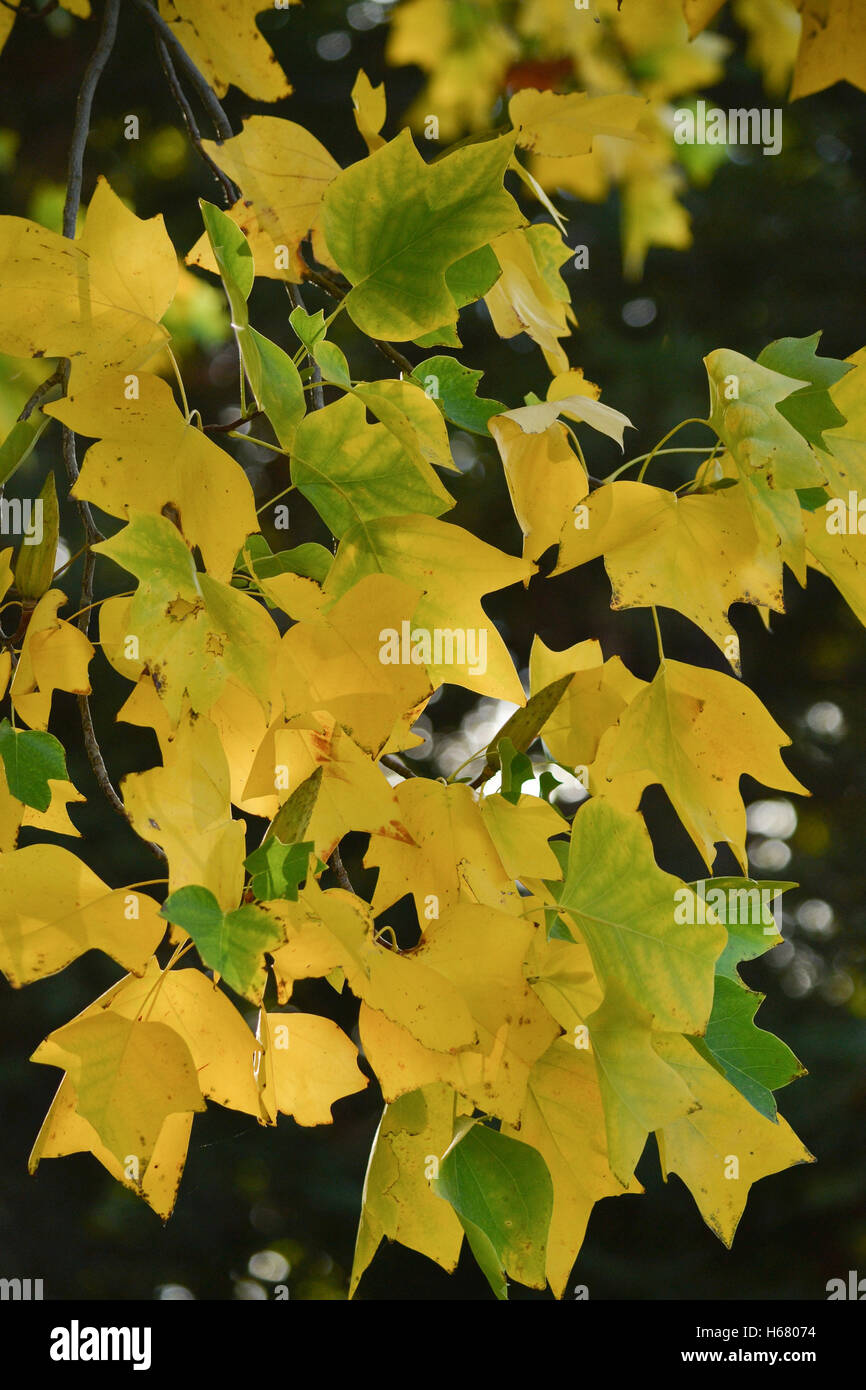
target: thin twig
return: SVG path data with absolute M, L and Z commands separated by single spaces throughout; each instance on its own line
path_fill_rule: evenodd
M 400 760 L 392 755 L 388 754 L 381 754 L 379 760 L 380 763 L 391 770 L 401 775 L 405 778 L 415 777 L 418 775 Z
M 101 31 L 79 91 L 69 156 L 66 196 L 63 217 L 63 235 L 70 240 L 74 239 L 81 198 L 84 154 L 88 138 L 95 91 L 113 48 L 116 37 L 120 0 L 107 0 Z M 130 817 L 112 784 L 96 737 L 88 696 L 80 693 L 78 701 L 83 737 L 89 763 L 97 783 L 110 805 L 130 824 Z M 95 562 L 92 544 L 104 538 L 95 523 L 89 503 L 80 498 L 78 505 L 85 536 L 86 549 L 83 568 L 78 626 L 85 636 L 89 633 Z M 62 434 L 63 461 L 71 490 L 79 476 L 74 431 L 64 426 Z M 70 363 L 67 358 L 58 369 L 59 379 L 65 390 L 68 386 Z M 167 862 L 164 850 L 149 841 L 144 841 L 162 862 Z
M 264 414 L 263 410 L 257 409 L 253 411 L 241 416 L 234 420 L 225 424 L 209 424 L 203 426 L 203 431 L 207 433 L 229 433 L 237 429 L 242 425 L 248 423 L 260 415 Z
M 167 23 L 148 0 L 132 0 L 143 14 L 155 32 L 170 50 L 178 62 L 186 71 L 212 121 L 220 142 L 232 138 L 232 129 L 227 117 L 211 86 L 185 50 L 171 26 Z
M 81 196 L 84 151 L 88 139 L 94 93 L 115 43 L 120 5 L 120 0 L 107 0 L 102 27 L 97 44 L 87 68 L 78 94 L 73 132 L 69 154 L 66 195 L 63 216 L 63 236 L 74 239 Z
M 343 287 L 327 273 L 307 267 L 303 272 L 304 280 L 315 284 L 326 291 L 333 299 L 342 300 L 348 294 L 348 289 Z M 375 338 L 370 338 L 379 351 L 400 368 L 401 372 L 408 376 L 414 372 L 414 365 L 397 349 L 389 342 Z
M 170 55 L 163 40 L 155 35 L 158 54 L 170 88 L 184 119 L 190 139 L 202 159 L 222 185 L 228 206 L 233 205 L 240 198 L 240 192 L 233 182 L 208 153 L 204 147 L 194 114 L 180 83 Z
M 63 383 L 63 369 L 62 364 L 35 389 L 17 417 L 18 422 L 24 422 L 29 419 L 32 412 L 40 402 L 55 386 Z

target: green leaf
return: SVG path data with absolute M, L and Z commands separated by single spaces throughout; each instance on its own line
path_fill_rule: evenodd
M 703 898 L 726 928 L 727 943 L 715 966 L 715 973 L 742 984 L 736 967 L 738 963 L 759 957 L 781 942 L 772 912 L 772 895 L 797 886 L 793 882 L 752 880 L 733 875 L 698 881 L 690 885 L 699 899 Z M 699 901 L 697 921 L 702 920 Z
M 284 940 L 282 927 L 259 908 L 249 903 L 225 913 L 210 889 L 195 885 L 188 885 L 171 894 L 165 901 L 159 915 L 188 933 L 193 940 L 205 965 L 218 972 L 233 990 L 255 1003 L 260 1003 L 265 981 L 263 953 Z
M 476 394 L 483 372 L 469 368 L 448 355 L 430 357 L 414 368 L 413 377 L 429 396 L 436 400 L 446 418 L 461 429 L 489 436 L 488 422 L 491 416 L 502 413 L 506 408 L 501 402 L 480 397 Z
M 447 272 L 458 262 L 487 245 L 492 239 L 524 222 L 515 200 L 504 190 L 503 178 L 514 148 L 513 135 L 466 146 L 427 166 L 406 129 L 394 140 L 341 173 L 327 189 L 323 201 L 323 222 L 328 249 L 353 288 L 342 302 L 357 326 L 369 336 L 407 341 L 456 321 L 460 307 L 448 283 Z M 455 273 L 460 292 L 466 287 L 467 266 Z M 470 278 L 478 275 L 478 261 L 469 265 Z
M 325 547 L 313 541 L 273 553 L 263 535 L 254 535 L 249 538 L 245 549 L 249 557 L 249 569 L 259 579 L 271 579 L 285 573 L 292 573 L 313 579 L 318 583 L 323 583 L 332 565 L 335 556 Z M 247 567 L 248 563 L 242 550 L 236 568 Z
M 282 898 L 297 902 L 298 888 L 308 876 L 310 855 L 314 854 L 315 846 L 313 842 L 285 844 L 272 835 L 243 862 L 252 876 L 251 887 L 255 898 L 260 901 Z M 326 866 L 316 859 L 315 872 L 323 871 Z
M 4 485 L 29 456 L 50 421 L 40 410 L 34 410 L 26 421 L 18 421 L 14 424 L 0 447 L 0 485 Z
M 748 480 L 756 470 L 760 472 L 774 489 L 796 489 L 822 486 L 825 481 L 818 459 L 804 438 L 779 411 L 778 404 L 809 384 L 803 377 L 795 379 L 752 361 L 741 353 L 719 348 L 704 359 L 710 386 L 710 423 L 732 456 L 743 477 Z
M 324 311 L 320 310 L 313 314 L 309 314 L 300 306 L 294 309 L 289 317 L 290 324 L 300 341 L 311 356 L 315 345 L 325 336 L 326 330 Z
M 526 754 L 518 751 L 507 737 L 502 737 L 497 745 L 502 774 L 501 793 L 506 800 L 515 805 L 520 799 L 522 785 L 534 777 L 534 771 L 531 761 Z
M 771 342 L 757 357 L 759 364 L 789 377 L 802 379 L 810 383 L 778 403 L 776 409 L 811 445 L 824 449 L 828 447 L 823 437 L 825 430 L 837 428 L 846 423 L 846 418 L 839 410 L 830 395 L 829 388 L 854 368 L 854 364 L 831 358 L 819 358 L 815 351 L 822 335 L 820 331 L 808 337 L 800 338 L 787 337 Z
M 49 472 L 38 498 L 42 505 L 42 539 L 36 546 L 22 544 L 17 554 L 15 566 L 15 584 L 22 597 L 31 600 L 39 600 L 51 586 L 57 553 L 59 533 L 59 511 L 53 471 Z
M 0 725 L 0 753 L 4 766 L 8 788 L 11 795 L 25 804 L 43 812 L 49 808 L 52 796 L 49 780 L 68 781 L 64 749 L 57 739 L 46 732 L 15 729 L 5 717 Z
M 541 689 L 510 717 L 490 742 L 486 751 L 486 765 L 481 777 L 491 777 L 500 765 L 499 743 L 507 738 L 518 751 L 523 752 L 529 747 L 547 722 L 575 673 L 568 673 Z
M 574 821 L 565 882 L 546 882 L 548 889 L 573 922 L 589 950 L 600 984 L 606 989 L 609 981 L 617 981 L 638 1004 L 655 1016 L 657 1028 L 702 1034 L 712 1009 L 714 966 L 725 944 L 725 929 L 716 923 L 700 924 L 697 912 L 689 914 L 691 921 L 677 921 L 673 910 L 686 885 L 657 866 L 647 828 L 639 813 L 624 813 L 597 796 L 582 804 Z
M 290 452 L 293 445 L 296 428 L 304 416 L 306 410 L 303 385 L 298 371 L 291 358 L 284 350 L 251 327 L 245 331 L 241 345 L 245 366 L 257 405 L 265 412 L 283 449 Z
M 268 828 L 262 843 L 264 844 L 274 836 L 286 845 L 299 842 L 310 821 L 318 796 L 323 776 L 323 770 L 320 766 L 296 788 L 282 805 Z
M 321 339 L 315 343 L 313 350 L 313 358 L 320 368 L 325 381 L 341 387 L 346 390 L 350 390 L 352 385 L 350 372 L 347 360 L 343 352 L 336 344 Z
M 434 1191 L 450 1203 L 463 1226 L 472 1251 L 498 1300 L 508 1299 L 505 1275 L 537 1289 L 545 1286 L 546 1245 L 553 1207 L 553 1186 L 547 1166 L 538 1150 L 476 1122 L 450 1148 L 440 1164 L 438 1178 L 433 1180 Z
M 724 975 L 717 975 L 713 1007 L 704 1038 L 690 1037 L 690 1041 L 697 1051 L 719 1071 L 760 1114 L 775 1122 L 777 1118 L 777 1106 L 772 1093 L 805 1073 L 805 1069 L 783 1041 L 755 1025 L 754 1016 L 766 996 L 747 989 Z
M 407 455 L 399 440 L 382 424 L 367 425 L 364 404 L 351 394 L 307 416 L 297 431 L 292 460 L 292 482 L 313 505 L 334 535 L 340 537 L 352 524 L 394 515 L 419 514 L 438 516 L 452 507 L 454 501 L 429 465 L 417 466 Z
M 445 279 L 449 291 L 459 309 L 482 298 L 492 287 L 501 275 L 501 267 L 489 244 L 462 258 L 446 271 Z M 446 324 L 414 339 L 419 346 L 427 348 L 442 344 L 459 349 L 461 341 L 453 324 Z
M 241 228 L 218 207 L 201 198 L 199 202 L 203 220 L 230 306 L 233 326 L 236 330 L 248 326 L 249 321 L 246 303 L 255 280 L 255 267 L 251 248 Z

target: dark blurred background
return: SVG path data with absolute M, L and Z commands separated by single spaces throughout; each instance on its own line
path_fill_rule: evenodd
M 781 1110 L 819 1162 L 765 1179 L 754 1188 L 730 1253 L 707 1230 L 679 1178 L 663 1185 L 652 1143 L 637 1170 L 648 1195 L 597 1204 L 573 1278 L 595 1298 L 822 1299 L 827 1280 L 866 1267 L 866 913 L 861 897 L 866 771 L 863 631 L 827 580 L 811 572 L 806 592 L 786 578 L 786 611 L 766 633 L 753 609 L 734 608 L 745 678 L 794 741 L 785 760 L 814 795 L 794 802 L 744 781 L 754 876 L 797 880 L 785 903 L 784 945 L 743 972 L 768 997 L 757 1021 L 790 1043 L 810 1073 L 779 1096 Z M 119 976 L 112 962 L 91 952 L 60 975 L 17 992 L 0 982 L 0 1113 L 4 1130 L 0 1195 L 0 1275 L 43 1277 L 46 1298 L 267 1298 L 281 1281 L 294 1299 L 345 1298 L 367 1155 L 382 1106 L 376 1086 L 337 1105 L 335 1126 L 304 1131 L 282 1116 L 276 1131 L 213 1106 L 197 1118 L 176 1210 L 166 1225 L 85 1155 L 43 1162 L 35 1179 L 26 1175 L 27 1156 L 60 1077 L 26 1060 L 47 1032 L 69 1020 Z M 785 144 L 777 159 L 747 148 L 724 160 L 709 183 L 686 193 L 695 242 L 689 251 L 652 249 L 640 283 L 623 280 L 617 194 L 598 206 L 564 198 L 569 242 L 591 247 L 591 273 L 565 268 L 580 326 L 567 343 L 569 356 L 636 425 L 627 453 L 644 453 L 679 419 L 704 412 L 708 395 L 702 356 L 721 345 L 755 356 L 772 338 L 823 331 L 822 352 L 844 358 L 864 343 L 866 204 L 862 134 L 866 96 L 844 84 L 785 108 Z M 185 253 L 201 232 L 196 197 L 220 201 L 219 189 L 188 143 L 140 16 L 124 6 L 119 42 L 99 89 L 86 166 L 85 201 L 99 172 L 145 217 L 162 211 L 178 252 Z M 316 2 L 259 20 L 296 90 L 287 101 L 266 109 L 232 89 L 225 103 L 235 131 L 251 111 L 272 111 L 306 125 L 344 165 L 363 156 L 348 97 L 359 65 L 376 82 L 387 76 L 390 136 L 424 82 L 418 68 L 385 66 L 388 5 Z M 76 93 L 96 29 L 56 11 L 49 23 L 20 18 L 0 62 L 0 202 L 2 210 L 58 226 Z M 612 614 L 603 566 L 601 562 L 487 601 L 523 670 L 534 630 L 556 649 L 593 636 L 646 679 L 656 668 L 655 640 L 648 611 Z M 185 280 L 171 322 L 191 403 L 210 421 L 233 419 L 238 407 L 235 351 L 216 282 L 198 273 Z M 149 853 L 101 801 L 82 752 L 73 697 L 56 695 L 52 729 L 70 748 L 70 775 L 89 800 L 71 812 L 85 839 L 66 841 L 114 886 L 158 874 Z M 461 434 L 456 440 L 458 509 L 447 517 L 515 554 L 521 543 L 493 442 Z M 549 379 L 541 355 L 526 338 L 499 341 L 481 305 L 462 314 L 463 360 L 485 371 L 481 392 L 514 406 Z M 466 1254 L 455 1277 L 398 1246 L 382 1249 L 361 1284 L 360 1299 L 485 1299 L 491 1292 Z M 114 780 L 159 761 L 152 734 L 112 720 L 129 687 L 95 657 L 95 719 Z M 454 749 L 502 717 L 450 687 L 429 708 L 434 735 L 418 752 L 426 772 L 455 765 Z M 644 803 L 661 865 L 689 880 L 704 874 L 696 851 L 657 787 Z M 734 24 L 722 22 L 734 46 L 724 82 L 703 94 L 721 107 L 769 104 Z M 688 622 L 665 610 L 661 622 L 669 655 L 723 669 L 716 647 Z M 255 326 L 287 346 L 289 302 L 279 284 L 259 281 L 250 304 Z M 44 371 L 5 360 L 0 400 L 3 433 Z M 283 471 L 255 446 L 231 443 L 263 502 L 287 483 Z M 376 378 L 394 371 L 341 317 L 335 331 L 358 377 Z M 53 428 L 8 491 L 33 496 L 48 467 L 59 468 L 59 436 Z M 356 1008 L 321 983 L 307 982 L 293 1002 L 331 1015 L 353 1032 Z M 602 477 L 622 459 L 610 442 L 594 434 L 587 444 L 590 470 Z M 326 537 L 302 503 L 292 509 L 292 543 Z M 674 486 L 688 475 L 676 457 L 654 464 L 653 480 Z M 360 866 L 362 836 L 343 855 L 361 892 L 374 881 Z M 79 549 L 78 519 L 70 509 L 62 526 L 67 550 Z M 121 589 L 118 575 L 97 570 L 98 594 Z M 140 141 L 123 139 L 123 115 L 140 117 Z M 63 583 L 74 602 L 81 574 L 76 563 Z M 307 308 L 325 305 L 325 296 L 308 287 Z M 715 872 L 733 871 L 733 862 L 720 853 Z M 549 1298 L 513 1287 L 515 1298 Z

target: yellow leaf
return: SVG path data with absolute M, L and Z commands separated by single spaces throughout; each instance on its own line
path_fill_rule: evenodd
M 568 370 L 567 354 L 558 339 L 570 333 L 569 322 L 577 323 L 570 306 L 570 296 L 559 272 L 562 265 L 571 258 L 571 249 L 565 244 L 556 228 L 548 224 L 536 224 L 526 228 L 508 232 L 492 241 L 491 246 L 503 272 L 484 298 L 497 334 L 503 338 L 510 338 L 524 331 L 541 347 L 550 370 L 553 374 Z
M 76 693 L 90 693 L 91 688 L 87 669 L 95 649 L 79 628 L 57 617 L 57 609 L 69 601 L 65 592 L 51 588 L 36 604 L 28 625 L 11 688 L 11 696 L 17 712 L 32 728 L 46 730 L 51 711 L 52 696 L 55 689 Z
M 248 535 L 259 530 L 253 491 L 240 466 L 205 434 L 185 420 L 167 383 L 144 372 L 137 378 L 137 398 L 127 399 L 123 379 L 119 374 L 104 378 L 97 388 L 71 395 L 45 409 L 77 433 L 100 440 L 87 450 L 80 477 L 70 495 L 90 501 L 109 514 L 128 521 L 139 511 L 165 515 L 168 506 L 188 544 L 200 547 L 206 568 L 220 580 L 229 581 L 237 552 Z
M 581 530 L 571 516 L 564 519 L 556 574 L 603 554 L 612 589 L 612 609 L 656 605 L 672 608 L 689 618 L 711 637 L 739 674 L 739 650 L 727 614 L 733 602 L 752 602 L 784 612 L 781 560 L 776 551 L 762 547 L 742 488 L 735 487 L 704 495 L 677 497 L 674 493 L 641 483 L 620 481 L 595 490 L 586 500 Z M 716 557 L 717 563 L 707 564 L 707 556 Z
M 624 1187 L 631 1179 L 649 1133 L 683 1117 L 699 1106 L 682 1079 L 652 1048 L 653 1017 L 614 980 L 608 983 L 603 1004 L 586 1019 L 604 1110 L 610 1168 Z
M 362 1090 L 370 1083 L 357 1064 L 357 1049 L 338 1025 L 328 1018 L 299 1012 L 265 1014 L 262 1009 L 262 1017 L 265 1023 L 265 1066 L 275 1108 L 280 1112 L 292 1116 L 300 1126 L 313 1126 L 333 1123 L 332 1106 L 337 1100 Z
M 137 890 L 111 889 L 72 853 L 58 846 L 42 843 L 0 855 L 0 890 L 3 905 L 0 911 L 0 965 L 15 988 L 48 974 L 55 974 L 89 949 L 100 949 L 129 970 L 139 974 L 165 934 L 165 924 L 158 916 L 159 906 L 153 899 Z
M 377 757 L 386 744 L 397 721 L 422 703 L 431 693 L 430 683 L 423 666 L 401 663 L 386 663 L 381 660 L 383 632 L 399 631 L 415 610 L 421 592 L 386 574 L 369 575 L 346 592 L 317 622 L 297 623 L 282 639 L 279 666 L 286 720 L 317 710 L 327 710 L 362 749 Z
M 802 16 L 802 31 L 791 90 L 789 96 L 790 101 L 822 90 L 839 81 L 846 81 L 866 92 L 866 14 L 859 0 L 798 0 L 797 6 Z
M 77 1093 L 77 1113 L 93 1127 L 105 1148 L 125 1167 L 133 1158 L 142 1173 L 153 1156 L 166 1117 L 179 1112 L 201 1111 L 206 1108 L 190 1051 L 182 1038 L 165 1024 L 125 1019 L 110 1011 L 102 1011 L 54 1030 L 29 1060 L 65 1068 Z
M 523 966 L 538 928 L 531 922 L 480 905 L 462 904 L 428 926 L 422 943 L 412 956 L 450 980 L 467 1003 L 478 1035 L 478 1044 L 455 1053 L 430 1050 L 365 1003 L 360 1011 L 359 1026 L 365 1054 L 377 1075 L 386 1100 L 391 1101 L 405 1092 L 435 1081 L 444 1081 L 484 1110 L 516 1125 L 525 1099 L 527 1079 L 534 1063 L 549 1046 L 560 1029 L 524 979 Z M 480 959 L 491 963 L 491 970 L 483 972 L 477 967 Z
M 247 1023 L 225 994 L 204 973 L 196 969 L 174 969 L 163 975 L 156 959 L 150 962 L 141 978 L 127 977 L 98 1001 L 97 1006 L 134 1021 L 147 1003 L 146 1017 L 150 1022 L 166 1024 L 184 1041 L 193 1060 L 202 1094 L 220 1105 L 261 1118 L 261 1112 L 255 1066 L 260 1047 Z
M 536 562 L 549 547 L 559 542 L 562 517 L 587 495 L 589 485 L 585 471 L 570 444 L 567 429 L 557 420 L 541 433 L 525 433 L 518 422 L 504 414 L 490 418 L 489 429 L 496 442 L 503 465 L 514 512 L 524 536 L 523 557 Z
M 700 1098 L 700 1108 L 667 1126 L 657 1135 L 663 1174 L 676 1172 L 688 1186 L 705 1221 L 728 1248 L 731 1244 L 753 1183 L 793 1165 L 815 1161 L 782 1116 L 775 1124 L 756 1111 L 682 1036 L 667 1034 L 655 1038 L 655 1047 L 661 1058 L 677 1071 L 691 1091 Z
M 456 1269 L 464 1231 L 451 1205 L 434 1194 L 429 1182 L 430 1160 L 442 1156 L 452 1140 L 455 1096 L 447 1086 L 434 1083 L 399 1098 L 385 1109 L 371 1149 L 349 1291 L 350 1299 L 382 1240 L 396 1241 L 438 1262 L 448 1273 Z
M 580 1039 L 575 1030 L 603 1003 L 603 992 L 596 976 L 589 950 L 583 941 L 564 941 L 554 938 L 548 939 L 541 931 L 535 937 L 526 962 L 526 978 L 552 1015 L 565 1031 L 568 1041 L 577 1047 Z
M 788 0 L 735 0 L 733 10 L 736 21 L 750 35 L 746 53 L 747 61 L 761 70 L 766 91 L 774 95 L 781 95 L 787 89 L 797 53 L 801 32 L 801 18 Z
M 86 797 L 77 790 L 71 781 L 59 781 L 48 779 L 52 794 L 51 803 L 46 811 L 40 812 L 35 808 L 18 803 L 23 813 L 20 825 L 51 833 L 80 838 L 81 833 L 70 819 L 66 809 L 69 803 L 85 803 Z M 5 771 L 2 779 L 5 783 Z M 14 848 L 14 844 L 7 847 Z
M 79 1152 L 90 1152 L 117 1181 L 142 1197 L 164 1221 L 171 1215 L 184 1168 L 193 1118 L 190 1112 L 169 1114 L 165 1117 L 147 1167 L 138 1179 L 128 1175 L 127 1168 L 103 1144 L 92 1125 L 78 1112 L 79 1100 L 68 1073 L 62 1081 L 35 1142 L 28 1161 L 28 1172 L 35 1173 L 41 1160 Z
M 18 216 L 0 218 L 0 264 L 3 268 L 5 289 L 0 316 L 0 350 L 16 356 L 69 356 L 72 360 L 71 388 L 77 391 L 111 369 L 131 370 L 147 362 L 169 337 L 159 323 L 172 298 L 177 280 L 177 260 L 161 215 L 144 222 L 127 210 L 105 180 L 100 177 L 88 210 L 84 232 L 75 243 Z
M 529 1077 L 526 1099 L 519 1128 L 503 1125 L 503 1132 L 534 1146 L 543 1156 L 553 1180 L 554 1202 L 547 1247 L 547 1278 L 557 1298 L 561 1298 L 582 1244 L 594 1203 L 606 1196 L 621 1195 L 625 1190 L 615 1179 L 608 1164 L 604 1114 L 595 1066 L 589 1051 L 575 1048 L 568 1038 L 559 1038 L 535 1063 Z M 628 1190 L 637 1194 L 643 1190 L 635 1181 Z
M 522 794 L 515 805 L 498 794 L 485 796 L 480 806 L 481 816 L 506 871 L 511 878 L 523 880 L 526 876 L 557 880 L 561 875 L 557 859 L 548 843 L 550 837 L 568 831 L 567 822 L 546 802 L 535 796 Z
M 480 596 L 530 578 L 535 567 L 482 542 L 462 528 L 423 515 L 379 519 L 350 528 L 344 535 L 323 589 L 330 599 L 339 598 L 365 575 L 381 571 L 414 586 L 421 577 L 426 591 L 414 614 L 413 628 L 425 634 L 432 660 L 423 662 L 435 688 L 448 681 L 485 695 L 524 704 L 525 698 L 513 662 L 495 625 L 488 620 L 480 602 Z
M 440 1050 L 464 1047 L 475 1041 L 475 1026 L 460 991 L 417 951 L 400 954 L 376 943 L 372 912 L 362 900 L 339 889 L 323 891 L 313 882 L 300 892 L 298 904 L 283 902 L 271 905 L 271 913 L 286 924 L 288 944 L 273 951 L 273 964 L 281 1003 L 289 997 L 294 980 L 329 973 L 339 965 L 351 990 L 368 1004 L 410 1031 L 422 1045 Z
M 682 0 L 683 12 L 689 27 L 689 36 L 694 39 L 711 21 L 724 4 L 726 0 Z
M 319 858 L 328 859 L 341 838 L 351 830 L 361 830 L 403 839 L 408 835 L 399 818 L 399 809 L 390 786 L 378 766 L 325 711 L 315 711 L 311 722 L 319 726 L 314 728 L 302 727 L 308 721 L 298 720 L 301 727 L 271 730 L 260 748 L 245 791 L 247 797 L 263 796 L 276 785 L 281 803 L 320 766 L 323 772 L 322 784 L 305 836 L 314 842 Z
M 532 692 L 537 691 L 572 670 L 574 675 L 548 721 L 541 730 L 541 738 L 556 761 L 569 768 L 589 768 L 595 761 L 602 735 L 617 722 L 623 710 L 645 684 L 629 672 L 618 656 L 603 661 L 600 644 L 590 639 L 560 652 L 551 651 L 536 635 L 530 654 L 530 678 Z
M 376 916 L 410 892 L 414 897 L 418 920 L 424 926 L 462 901 L 477 901 L 506 910 L 519 907 L 516 891 L 491 838 L 475 796 L 468 786 L 458 783 L 447 785 L 425 778 L 409 778 L 397 786 L 394 793 L 400 817 L 409 837 L 401 841 L 372 834 L 363 866 L 380 868 L 371 907 Z
M 509 104 L 509 116 L 518 134 L 517 145 L 541 156 L 556 158 L 585 155 L 590 152 L 595 137 L 599 135 L 633 137 L 646 105 L 646 98 L 627 92 L 590 96 L 583 91 L 563 95 L 526 88 L 513 95 Z
M 622 715 L 607 773 L 615 784 L 619 774 L 637 772 L 646 778 L 645 785 L 660 782 L 708 867 L 715 861 L 717 841 L 728 844 L 747 876 L 746 815 L 738 784 L 743 773 L 772 788 L 809 795 L 808 790 L 787 770 L 778 750 L 791 742 L 756 696 L 737 680 L 718 672 L 666 659 L 651 684 L 634 698 Z
M 163 747 L 163 766 L 124 777 L 121 787 L 125 805 L 137 834 L 162 846 L 169 861 L 169 893 L 189 884 L 210 889 L 224 911 L 236 909 L 244 884 L 245 821 L 231 819 L 229 767 L 215 725 L 206 717 L 185 721 Z
M 222 144 L 204 141 L 204 148 L 241 189 L 241 197 L 228 212 L 249 240 L 257 275 L 300 283 L 304 266 L 299 249 L 302 241 L 318 228 L 323 195 L 329 184 L 341 171 L 324 146 L 301 126 L 284 118 L 254 116 L 245 121 L 241 133 Z M 187 263 L 218 273 L 207 233 L 202 235 L 186 257 Z M 320 243 L 314 241 L 317 259 L 323 261 L 327 255 Z
M 258 101 L 273 102 L 290 95 L 292 91 L 268 44 L 256 25 L 256 15 L 274 7 L 263 0 L 159 0 L 159 11 L 197 66 L 221 97 L 232 83 Z
M 377 87 L 373 86 L 363 69 L 359 69 L 351 94 L 354 106 L 355 121 L 359 132 L 364 140 L 370 153 L 384 145 L 385 141 L 380 132 L 385 121 L 387 112 L 387 103 L 384 82 Z

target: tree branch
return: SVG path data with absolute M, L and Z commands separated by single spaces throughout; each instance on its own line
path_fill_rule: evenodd
M 101 32 L 87 68 L 78 95 L 68 164 L 67 187 L 63 216 L 63 236 L 74 240 L 78 210 L 80 206 L 84 152 L 89 134 L 93 99 L 95 91 L 115 43 L 120 5 L 120 0 L 107 0 Z
M 67 239 L 74 240 L 81 197 L 84 155 L 89 133 L 94 94 L 115 43 L 121 0 L 107 0 L 100 34 L 79 90 L 69 156 L 66 195 L 63 216 L 63 234 Z M 130 817 L 110 780 L 95 732 L 87 694 L 80 694 L 78 700 L 83 737 L 88 760 L 96 781 L 112 808 L 129 824 Z M 78 626 L 85 636 L 89 633 L 95 562 L 92 545 L 103 538 L 87 501 L 79 500 L 78 505 L 85 536 L 86 548 L 84 558 Z M 64 426 L 62 433 L 62 451 L 65 470 L 71 488 L 79 477 L 74 431 Z M 71 364 L 66 358 L 51 378 L 41 384 L 25 407 L 20 418 L 25 418 L 57 380 L 67 389 Z M 166 855 L 159 846 L 144 840 L 162 862 L 166 862 Z
M 53 388 L 54 386 L 63 384 L 63 368 L 62 364 L 57 367 L 55 371 L 38 386 L 31 395 L 19 414 L 16 421 L 21 422 L 27 421 L 35 408 Z
M 328 865 L 334 873 L 341 888 L 351 893 L 355 891 L 343 864 L 340 854 L 338 845 L 334 850 L 328 861 Z
M 186 71 L 212 121 L 220 142 L 232 137 L 232 129 L 227 117 L 211 86 L 186 51 L 172 28 L 161 16 L 148 0 L 132 0 L 145 17 L 158 36 Z
M 170 88 L 184 119 L 190 139 L 204 162 L 222 185 L 228 206 L 234 204 L 240 198 L 240 191 L 229 177 L 205 150 L 193 111 L 182 88 L 167 48 L 162 39 L 155 35 L 158 54 Z
M 399 759 L 389 754 L 382 754 L 379 758 L 379 762 L 386 767 L 406 778 L 417 777 L 416 773 Z

